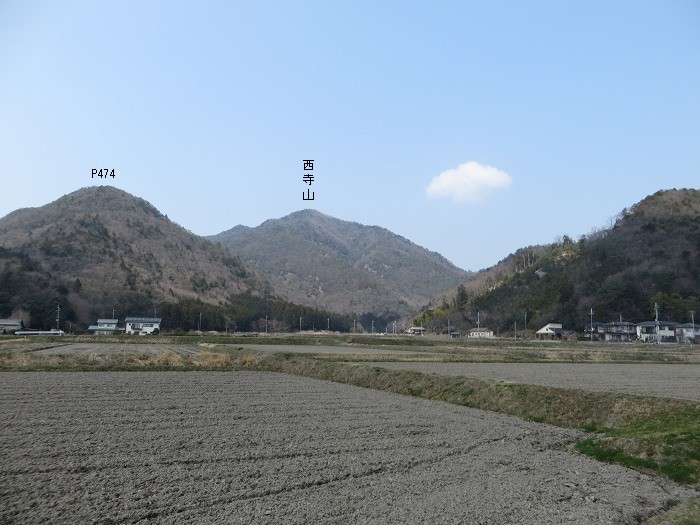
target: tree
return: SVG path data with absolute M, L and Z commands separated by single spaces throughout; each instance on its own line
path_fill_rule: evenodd
M 459 284 L 456 294 L 453 300 L 453 305 L 454 309 L 459 310 L 463 310 L 468 301 L 468 295 L 466 290 L 463 284 Z

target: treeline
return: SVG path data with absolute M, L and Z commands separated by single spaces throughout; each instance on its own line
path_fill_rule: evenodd
M 178 329 L 185 331 L 195 330 L 210 331 L 253 331 L 264 332 L 267 326 L 268 331 L 281 332 L 316 329 L 348 332 L 353 330 L 353 317 L 288 302 L 278 298 L 255 295 L 248 292 L 231 298 L 224 305 L 212 305 L 193 299 L 180 300 L 176 303 L 160 303 L 157 308 L 158 316 L 162 318 L 163 329 L 167 331 Z M 144 310 L 143 315 L 148 314 L 148 310 Z

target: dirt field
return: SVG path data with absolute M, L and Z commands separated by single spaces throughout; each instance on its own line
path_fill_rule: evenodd
M 36 345 L 37 349 L 33 350 L 31 344 L 7 345 L 7 351 L 29 351 L 38 355 L 77 355 L 81 356 L 98 355 L 116 355 L 126 352 L 139 354 L 154 355 L 169 350 L 182 354 L 190 355 L 215 346 L 223 347 L 225 345 L 191 345 L 152 343 L 148 344 L 122 343 L 61 343 L 45 348 L 48 344 Z M 389 355 L 420 354 L 418 352 L 396 349 L 391 350 L 321 345 L 276 345 L 254 344 L 229 345 L 234 348 L 243 348 L 256 351 L 275 352 L 289 352 L 306 354 L 311 353 L 355 354 Z
M 700 365 L 665 364 L 661 365 L 647 364 L 529 363 L 417 363 L 397 362 L 381 363 L 373 362 L 363 364 L 401 370 L 414 370 L 445 375 L 454 375 L 574 389 L 593 391 L 603 391 L 693 400 L 700 401 Z
M 78 372 L 70 373 L 0 373 L 0 523 L 369 523 L 578 524 L 637 523 L 638 519 L 660 510 L 667 502 L 691 497 L 695 492 L 618 466 L 599 463 L 568 450 L 581 433 L 468 408 L 281 374 L 246 372 Z

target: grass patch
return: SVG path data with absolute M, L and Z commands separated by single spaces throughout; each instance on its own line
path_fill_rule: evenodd
M 602 460 L 640 469 L 648 469 L 658 471 L 680 483 L 696 486 L 700 485 L 700 411 L 697 406 L 690 405 L 676 410 L 654 414 L 632 421 L 617 428 L 605 429 L 599 436 L 579 443 L 576 448 L 582 452 Z

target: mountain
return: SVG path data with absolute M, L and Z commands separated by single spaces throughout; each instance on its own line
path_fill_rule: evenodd
M 334 218 L 314 210 L 302 210 L 279 219 L 271 219 L 254 228 L 239 226 L 208 238 L 220 243 L 263 274 L 272 284 L 276 291 L 283 293 L 294 302 L 341 312 L 365 313 L 387 322 L 413 312 L 431 298 L 455 286 L 469 277 L 469 273 L 456 267 L 438 253 L 431 252 L 381 227 L 363 225 Z
M 112 307 L 117 308 L 117 316 L 143 315 L 159 304 L 198 299 L 203 304 L 221 305 L 232 296 L 243 294 L 263 295 L 269 293 L 269 286 L 237 257 L 219 245 L 195 235 L 174 223 L 146 201 L 110 186 L 82 188 L 40 208 L 19 209 L 0 220 L 0 316 L 21 315 L 31 318 L 31 325 L 38 328 L 55 325 L 56 304 L 62 305 L 62 317 L 85 324 L 94 322 L 97 317 L 112 317 Z
M 538 328 L 550 321 L 561 322 L 565 327 L 581 330 L 590 319 L 590 309 L 594 310 L 594 320 L 606 322 L 620 320 L 639 322 L 655 318 L 654 305 L 658 303 L 660 319 L 684 323 L 691 321 L 693 310 L 700 318 L 700 189 L 674 189 L 657 192 L 618 214 L 609 228 L 597 230 L 575 241 L 565 235 L 559 241 L 549 245 L 524 248 L 510 255 L 493 267 L 478 273 L 455 289 L 433 301 L 429 308 L 418 314 L 418 321 L 439 330 L 446 329 L 448 317 L 452 325 L 464 330 L 475 326 L 477 310 L 482 326 L 512 331 L 516 323 L 523 328 L 527 314 L 528 328 Z

